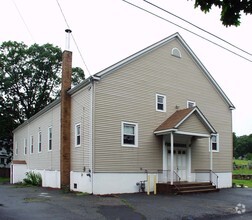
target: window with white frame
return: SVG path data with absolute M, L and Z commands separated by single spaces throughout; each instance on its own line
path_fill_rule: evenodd
M 138 124 L 136 123 L 126 122 L 122 122 L 121 127 L 121 142 L 122 146 L 134 147 L 138 147 Z
M 211 139 L 211 147 L 213 152 L 219 152 L 219 134 L 212 134 Z
M 33 154 L 34 150 L 34 141 L 33 136 L 30 136 L 30 154 Z
M 42 150 L 42 133 L 40 130 L 38 133 L 38 152 L 40 153 Z
M 24 155 L 28 154 L 27 153 L 27 138 L 24 138 Z
M 194 101 L 187 101 L 187 108 L 192 108 L 196 106 L 196 102 Z
M 15 145 L 15 154 L 18 155 L 18 142 L 16 142 Z
M 52 149 L 52 127 L 49 127 L 48 130 L 48 150 L 51 151 Z
M 166 112 L 166 97 L 165 95 L 157 94 L 156 95 L 156 111 Z
M 75 146 L 78 147 L 81 145 L 81 124 L 76 124 L 75 127 Z

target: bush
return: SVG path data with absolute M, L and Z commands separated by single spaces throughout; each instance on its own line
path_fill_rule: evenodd
M 31 171 L 26 173 L 26 178 L 23 179 L 23 182 L 28 185 L 41 186 L 42 186 L 42 178 L 40 173 L 36 173 Z

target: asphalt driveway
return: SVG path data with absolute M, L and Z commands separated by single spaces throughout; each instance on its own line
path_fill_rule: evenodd
M 184 195 L 170 195 L 166 196 L 162 195 L 153 195 L 147 196 L 145 193 L 113 195 L 101 196 L 87 195 L 80 193 L 66 193 L 60 190 L 36 187 L 22 187 L 14 185 L 0 185 L 0 220 L 18 220 L 23 219 L 27 220 L 48 219 L 58 220 L 103 219 L 126 220 L 155 219 L 182 219 L 186 220 L 203 219 L 252 219 L 252 189 L 241 188 L 229 189 L 223 189 L 219 192 L 215 193 Z

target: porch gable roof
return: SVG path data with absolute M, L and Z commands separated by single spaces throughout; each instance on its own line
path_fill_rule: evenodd
M 199 118 L 199 119 L 201 122 L 207 129 L 211 133 L 216 133 L 216 131 L 214 128 L 203 114 L 199 109 L 197 106 L 196 107 L 183 109 L 182 110 L 178 110 L 175 112 L 169 117 L 158 127 L 154 130 L 154 134 L 161 134 L 168 133 L 174 131 L 176 132 L 179 128 L 179 126 L 183 124 L 192 114 L 196 113 Z

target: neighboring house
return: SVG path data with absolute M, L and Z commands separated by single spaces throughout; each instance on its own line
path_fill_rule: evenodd
M 70 190 L 99 194 L 139 192 L 136 183 L 147 179 L 146 174 L 150 174 L 152 179 L 154 174 L 158 174 L 158 182 L 164 181 L 172 184 L 179 177 L 184 181 L 195 182 L 200 178 L 203 182 L 209 178 L 209 170 L 214 171 L 218 176 L 218 188 L 231 187 L 232 183 L 232 112 L 234 106 L 204 66 L 179 34 L 176 33 L 134 54 L 87 79 L 77 86 L 64 92 L 61 97 L 14 130 L 14 143 L 13 150 L 14 158 L 11 171 L 13 183 L 21 181 L 27 171 L 31 170 L 41 173 L 43 180 L 43 186 L 59 188 L 70 184 Z M 65 106 L 64 94 L 70 98 L 70 107 Z M 70 129 L 64 124 L 63 120 L 67 120 L 70 125 Z M 69 110 L 69 116 L 62 115 Z
M 8 168 L 10 167 L 10 163 L 9 165 L 8 160 L 10 156 L 5 148 L 1 147 L 0 148 L 0 168 L 4 168 L 3 167 Z

